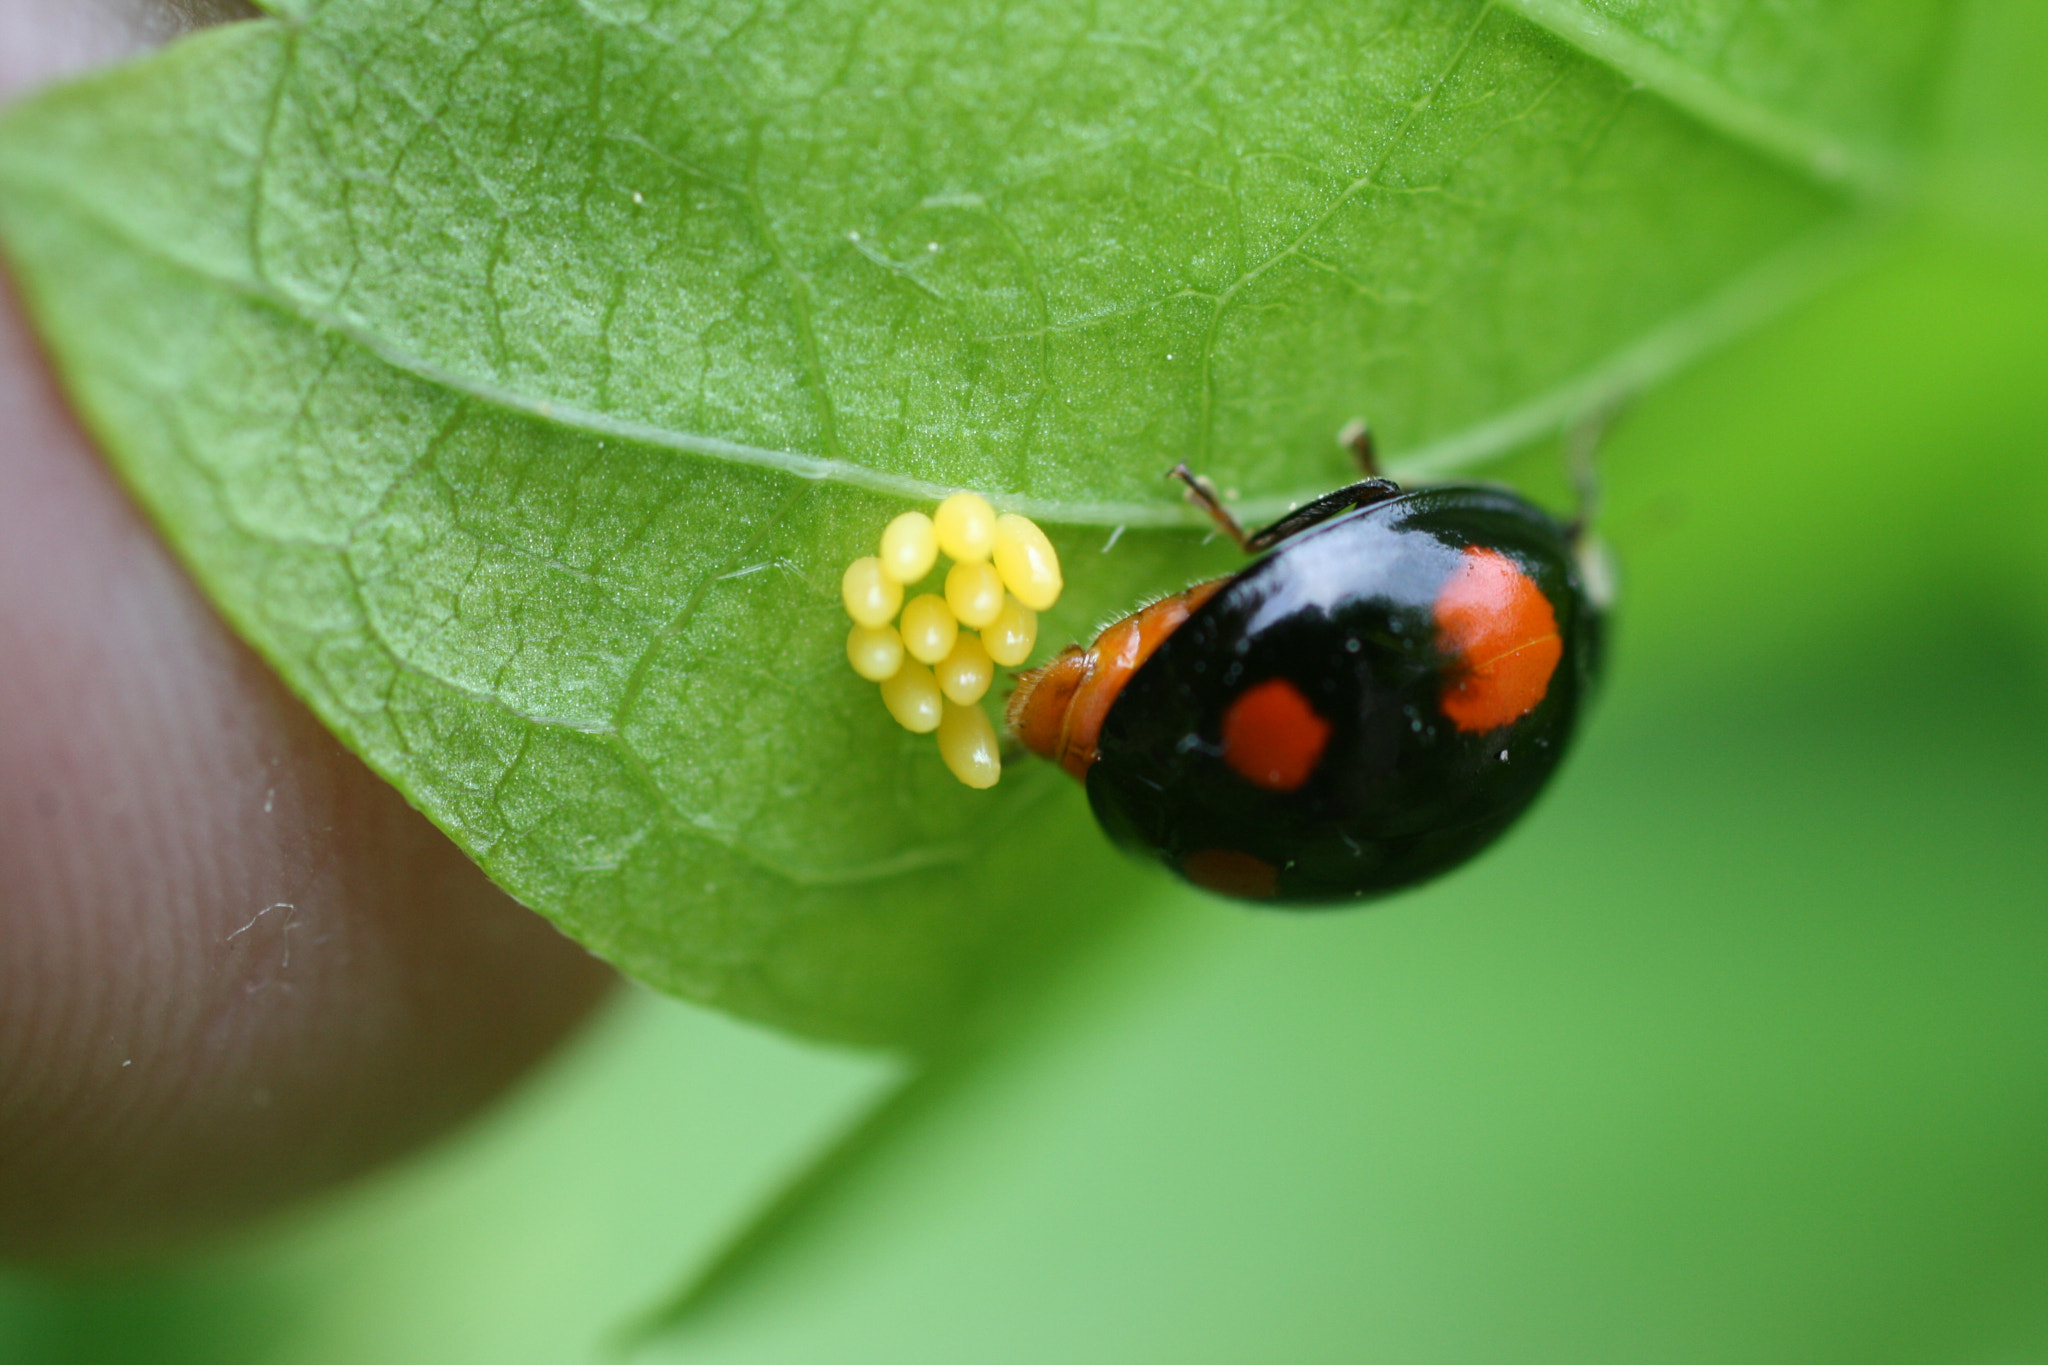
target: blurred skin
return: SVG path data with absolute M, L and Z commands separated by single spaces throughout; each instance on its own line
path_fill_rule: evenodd
M 11 295 L 0 288 L 0 796 L 0 1259 L 67 1263 L 146 1255 L 225 1228 L 397 1156 L 484 1105 L 591 1010 L 611 973 L 500 892 L 445 838 L 341 747 L 220 622 L 115 481 L 69 413 Z M 78 68 L 122 56 L 215 15 L 145 7 L 149 0 L 0 0 L 0 103 Z

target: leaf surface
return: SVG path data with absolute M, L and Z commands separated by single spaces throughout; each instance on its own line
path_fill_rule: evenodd
M 1363 3 L 667 4 L 636 0 L 337 0 L 191 38 L 144 62 L 41 96 L 0 120 L 0 240 L 94 432 L 221 609 L 338 734 L 516 895 L 628 970 L 665 988 L 811 1035 L 921 1045 L 1131 896 L 1070 783 L 1021 764 L 989 795 L 961 789 L 844 665 L 837 576 L 895 512 L 964 485 L 1041 519 L 1068 560 L 1069 596 L 1045 622 L 1041 650 L 1219 564 L 1159 475 L 1184 458 L 1268 512 L 1346 476 L 1332 433 L 1369 413 L 1399 472 L 1456 468 L 1542 434 L 1592 401 L 1652 377 L 1766 306 L 1908 146 L 1920 69 L 1889 36 L 1832 84 L 1805 79 L 1818 43 L 1863 29 L 1785 5 L 1768 11 L 1801 41 L 1754 43 L 1735 6 Z M 1807 129 L 1840 163 L 1782 145 L 1782 129 Z M 1886 6 L 1926 28 L 1935 6 Z

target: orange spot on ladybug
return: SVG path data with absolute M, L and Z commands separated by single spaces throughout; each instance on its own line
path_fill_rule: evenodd
M 1467 547 L 1462 562 L 1436 598 L 1433 611 L 1442 647 L 1454 657 L 1449 679 L 1438 700 L 1442 710 L 1461 732 L 1476 733 L 1506 727 L 1542 702 L 1564 650 L 1553 608 L 1536 584 L 1510 559 L 1493 549 Z
M 1290 681 L 1276 677 L 1255 685 L 1238 696 L 1227 709 L 1222 724 L 1223 760 L 1243 778 L 1270 791 L 1289 792 L 1299 789 L 1313 775 L 1331 735 L 1331 727 Z
M 1272 865 L 1253 855 L 1238 850 L 1205 848 L 1183 859 L 1181 870 L 1189 881 L 1218 894 L 1245 899 L 1263 900 L 1273 898 L 1277 891 L 1277 871 Z

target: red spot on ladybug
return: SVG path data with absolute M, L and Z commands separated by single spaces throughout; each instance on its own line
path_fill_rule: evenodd
M 1535 583 L 1510 558 L 1493 549 L 1471 546 L 1435 601 L 1433 611 L 1441 645 L 1454 659 L 1438 704 L 1460 732 L 1477 733 L 1506 727 L 1536 707 L 1544 698 L 1564 649 L 1552 605 Z
M 1250 782 L 1272 791 L 1291 792 L 1300 788 L 1313 775 L 1331 735 L 1331 725 L 1318 714 L 1296 686 L 1284 678 L 1276 677 L 1255 685 L 1238 696 L 1228 707 L 1222 722 L 1223 759 L 1231 768 Z
M 1243 899 L 1262 900 L 1271 899 L 1277 891 L 1277 871 L 1271 864 L 1251 854 L 1229 849 L 1204 849 L 1186 857 L 1181 864 L 1181 872 L 1191 882 L 1213 892 Z
M 1019 679 L 1008 716 L 1012 734 L 1083 782 L 1090 809 L 1114 842 L 1208 891 L 1273 906 L 1347 904 L 1426 881 L 1480 853 L 1530 806 L 1561 761 L 1598 672 L 1604 616 L 1577 569 L 1577 524 L 1562 522 L 1503 488 L 1453 485 L 1405 492 L 1375 476 L 1317 499 L 1250 535 L 1185 468 L 1175 472 L 1223 530 L 1255 560 L 1235 575 L 1153 603 Z

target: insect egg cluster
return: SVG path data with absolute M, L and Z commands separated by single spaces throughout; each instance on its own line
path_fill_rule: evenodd
M 844 605 L 853 622 L 846 653 L 856 674 L 879 684 L 883 703 L 893 717 L 912 733 L 936 733 L 942 760 L 960 781 L 975 789 L 993 787 L 1002 773 L 997 737 L 980 703 L 999 667 L 1017 667 L 1027 659 L 1036 641 L 1037 613 L 1055 604 L 1064 585 L 1057 557 L 1044 532 L 1028 518 L 1012 513 L 999 514 L 981 496 L 965 491 L 945 498 L 930 516 L 915 510 L 898 515 L 882 533 L 878 553 L 854 560 L 841 580 Z M 921 592 L 905 601 L 905 592 L 931 575 L 941 555 L 950 561 L 939 592 Z

